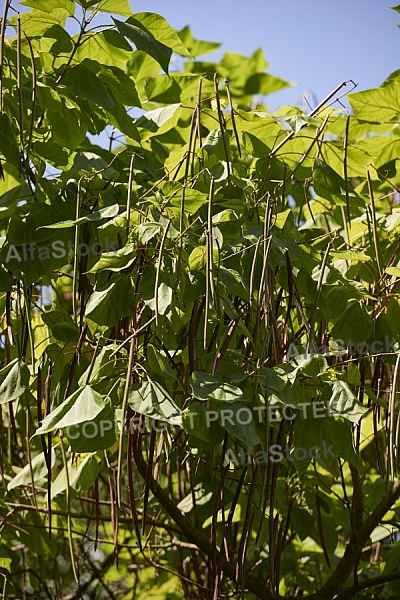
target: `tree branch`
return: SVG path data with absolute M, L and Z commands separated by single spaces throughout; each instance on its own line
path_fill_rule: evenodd
M 147 465 L 143 457 L 141 450 L 137 448 L 136 439 L 131 447 L 136 465 L 140 474 L 144 480 L 148 480 L 149 487 L 156 498 L 174 521 L 182 530 L 188 541 L 196 545 L 197 548 L 210 557 L 212 556 L 212 546 L 211 541 L 200 532 L 185 515 L 184 516 L 153 477 L 148 475 Z M 256 576 L 252 573 L 245 573 L 245 587 L 259 598 L 266 600 L 274 600 L 272 593 L 266 588 L 264 583 Z M 232 581 L 236 581 L 236 565 L 224 559 L 222 563 L 222 569 L 225 575 Z
M 386 583 L 400 579 L 400 572 L 396 572 L 386 575 L 378 576 L 353 586 L 337 596 L 336 600 L 352 600 L 357 592 L 374 587 L 382 585 Z
M 400 478 L 393 485 L 391 490 L 359 528 L 354 531 L 350 539 L 349 543 L 343 556 L 334 572 L 319 591 L 309 596 L 309 600 L 330 600 L 335 596 L 351 574 L 355 565 L 361 554 L 361 552 L 371 534 L 384 516 L 390 509 L 400 496 Z

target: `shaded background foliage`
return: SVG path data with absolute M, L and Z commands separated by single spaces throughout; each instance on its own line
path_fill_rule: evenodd
M 193 59 L 215 49 L 216 44 L 194 39 L 189 27 L 177 33 L 159 14 L 131 12 L 127 1 L 25 0 L 31 11 L 20 15 L 6 2 L 2 21 L 0 117 L 1 339 L 0 395 L 2 450 L 1 533 L 0 562 L 4 598 L 160 598 L 279 597 L 398 597 L 398 382 L 400 330 L 398 177 L 400 88 L 397 71 L 378 89 L 349 94 L 352 115 L 341 109 L 340 97 L 354 85 L 344 81 L 309 114 L 287 105 L 272 114 L 256 100 L 289 84 L 266 72 L 267 63 L 260 49 L 247 58 L 228 51 L 218 64 Z M 283 461 L 261 460 L 275 444 L 289 449 Z M 297 417 L 274 419 L 271 410 L 290 407 Z M 65 23 L 70 17 L 79 20 L 80 32 L 71 37 Z M 311 458 L 309 449 L 330 446 L 332 453 Z M 181 72 L 169 69 L 173 54 L 181 55 Z M 99 144 L 98 135 L 107 131 L 108 147 Z M 295 450 L 305 448 L 308 458 L 299 460 Z M 249 412 L 263 417 L 242 420 Z

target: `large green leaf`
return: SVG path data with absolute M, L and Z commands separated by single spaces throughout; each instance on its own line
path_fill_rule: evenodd
M 155 381 L 148 380 L 130 391 L 128 399 L 129 404 L 133 410 L 140 414 L 144 415 L 156 421 L 157 420 L 178 426 L 182 426 L 182 412 L 170 395 L 160 384 Z
M 342 342 L 347 349 L 352 345 L 367 342 L 373 330 L 373 324 L 371 319 L 365 306 L 354 300 L 353 300 L 346 305 L 346 309 L 334 325 L 331 332 L 332 339 Z
M 89 272 L 96 273 L 106 270 L 111 271 L 118 272 L 131 266 L 136 259 L 137 253 L 137 247 L 133 244 L 127 244 L 115 252 L 102 254 L 99 261 L 91 268 Z
M 32 475 L 36 486 L 44 485 L 48 475 L 48 469 L 45 455 L 42 453 L 34 457 L 31 463 L 26 464 L 8 484 L 6 488 L 10 491 L 24 485 L 32 485 Z M 55 463 L 55 453 L 51 452 L 51 467 L 53 467 Z
M 216 51 L 222 44 L 218 43 L 200 40 L 195 39 L 189 26 L 186 26 L 181 30 L 177 32 L 184 45 L 191 54 L 196 57 Z
M 136 14 L 123 23 L 117 19 L 113 19 L 119 31 L 134 43 L 138 50 L 144 51 L 154 58 L 160 65 L 167 74 L 172 51 L 185 56 L 191 56 L 183 44 L 177 33 L 168 23 L 163 17 L 154 13 L 148 13 L 144 12 Z
M 98 6 L 100 11 L 109 13 L 114 14 L 118 14 L 124 16 L 129 16 L 133 13 L 130 7 L 129 0 L 106 0 L 104 1 L 100 1 Z
M 363 472 L 363 463 L 359 455 L 356 454 L 354 446 L 352 431 L 350 423 L 341 419 L 331 418 L 321 418 L 318 422 L 318 427 L 314 419 L 303 419 L 298 415 L 296 418 L 295 431 L 293 441 L 293 447 L 304 449 L 307 453 L 306 457 L 302 460 L 298 460 L 294 459 L 293 461 L 299 473 L 304 473 L 311 461 L 310 450 L 314 447 L 318 448 L 320 457 L 318 460 L 321 460 L 335 476 L 339 476 L 338 458 L 342 458 L 352 464 L 361 472 Z
M 65 429 L 72 452 L 81 453 L 95 452 L 111 448 L 115 443 L 117 438 L 116 434 L 115 411 L 111 402 L 107 400 L 104 407 L 94 418 L 78 424 L 69 426 Z
M 13 165 L 18 168 L 20 163 L 20 157 L 19 146 L 15 134 L 14 129 L 11 124 L 8 115 L 4 112 L 0 117 L 0 151 L 6 159 Z
M 132 54 L 132 50 L 130 46 L 123 36 L 118 31 L 112 30 L 107 30 L 98 32 L 91 32 L 78 49 L 74 57 L 76 63 L 78 64 L 86 58 L 94 59 L 104 66 L 112 66 L 125 70 L 126 65 Z
M 145 129 L 152 133 L 162 134 L 169 130 L 176 125 L 181 115 L 180 104 L 174 104 L 147 112 L 135 121 L 135 126 L 141 128 Z
M 180 55 L 190 57 L 191 55 L 186 48 L 176 30 L 172 28 L 164 17 L 152 12 L 139 12 L 141 13 L 136 13 L 128 19 L 128 23 L 133 24 L 148 32 L 160 42 Z
M 54 0 L 52 9 L 50 11 L 40 10 L 36 9 L 27 13 L 23 13 L 19 16 L 21 23 L 21 28 L 26 36 L 31 37 L 40 36 L 53 25 L 59 25 L 64 26 L 67 18 L 71 15 L 71 11 L 75 6 L 71 7 L 71 3 L 64 0 L 60 3 L 56 3 L 58 7 L 54 8 Z M 16 26 L 16 17 L 12 17 L 12 21 Z M 65 2 L 65 8 L 63 5 Z
M 63 221 L 39 227 L 39 229 L 43 228 L 48 229 L 61 229 L 68 228 L 85 223 L 90 222 L 94 222 L 98 221 L 102 219 L 107 219 L 117 216 L 120 207 L 116 204 L 114 205 L 105 207 L 75 220 L 71 220 Z
M 79 330 L 69 314 L 65 312 L 55 310 L 47 313 L 43 312 L 41 315 L 42 320 L 50 329 L 55 339 L 65 342 L 76 342 L 79 338 Z
M 95 457 L 89 454 L 90 455 L 84 457 L 78 465 L 71 461 L 67 466 L 70 489 L 76 492 L 82 492 L 88 490 L 94 482 L 99 472 L 99 464 Z M 52 485 L 51 490 L 52 499 L 67 489 L 68 481 L 65 466 Z
M 367 411 L 367 410 L 363 405 L 358 402 L 356 397 L 347 383 L 339 380 L 334 382 L 332 390 L 332 395 L 329 404 L 331 412 L 339 415 L 345 419 L 357 424 Z
M 105 398 L 88 385 L 81 389 L 79 389 L 71 395 L 60 405 L 44 418 L 40 427 L 35 431 L 35 436 L 51 432 L 62 428 L 66 428 L 78 425 L 86 422 L 93 421 L 106 409 L 110 408 L 110 400 Z
M 214 154 L 222 160 L 226 160 L 226 155 L 225 148 L 227 148 L 229 158 L 229 137 L 218 129 L 214 129 L 209 132 L 203 144 L 202 149 L 206 150 L 208 154 Z M 223 139 L 225 137 L 225 145 Z
M 326 163 L 317 158 L 314 160 L 313 173 L 313 186 L 316 193 L 324 198 L 331 200 L 344 202 L 344 192 L 346 187 L 343 179 Z
M 378 88 L 355 93 L 349 95 L 348 99 L 356 117 L 361 120 L 377 122 L 397 120 L 400 112 L 400 82 L 394 81 L 388 85 Z
M 74 15 L 75 9 L 75 5 L 73 0 L 24 0 L 20 2 L 21 5 L 28 6 L 36 10 L 33 12 L 42 11 L 49 13 L 58 8 L 62 9 L 67 10 L 70 16 Z
M 117 27 L 119 32 L 125 36 L 133 42 L 138 50 L 141 50 L 147 53 L 157 61 L 166 73 L 168 74 L 169 64 L 172 54 L 172 50 L 168 47 L 158 41 L 149 33 L 136 25 L 126 22 L 122 22 L 117 19 L 113 19 Z
M 0 404 L 10 402 L 20 397 L 29 386 L 30 376 L 30 372 L 28 366 L 21 360 L 15 359 L 0 371 Z
M 250 94 L 269 94 L 279 90 L 283 89 L 292 85 L 288 82 L 278 77 L 273 76 L 269 74 L 263 73 L 258 73 L 250 76 L 246 83 L 245 88 L 245 93 Z
M 231 402 L 239 400 L 243 394 L 240 388 L 231 384 L 220 380 L 205 373 L 196 371 L 192 374 L 191 383 L 193 390 L 194 397 L 200 400 L 217 400 L 223 402 Z
M 129 278 L 123 275 L 118 275 L 112 279 L 111 283 L 104 284 L 103 286 L 98 286 L 90 297 L 86 307 L 86 316 L 97 325 L 111 327 L 117 323 L 122 318 L 126 316 L 131 315 L 135 304 L 134 293 Z
M 90 100 L 107 109 L 113 107 L 115 103 L 108 87 L 105 83 L 101 82 L 97 76 L 89 69 L 85 65 L 87 58 L 80 64 L 72 67 L 68 71 L 64 81 L 76 95 L 87 100 Z

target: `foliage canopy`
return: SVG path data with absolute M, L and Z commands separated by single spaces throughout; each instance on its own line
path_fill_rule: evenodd
M 290 84 L 266 72 L 268 65 L 260 49 L 248 58 L 228 51 L 218 64 L 193 58 L 213 52 L 219 44 L 195 39 L 188 26 L 177 33 L 160 14 L 130 12 L 128 0 L 24 0 L 30 11 L 19 15 L 6 0 L 1 29 L 0 80 L 0 352 L 1 518 L 0 571 L 4 598 L 215 598 L 229 597 L 264 598 L 386 598 L 399 596 L 399 481 L 400 249 L 399 237 L 400 73 L 392 73 L 380 88 L 348 94 L 351 114 L 339 102 L 353 82 L 344 82 L 308 114 L 291 105 L 270 113 L 263 97 Z

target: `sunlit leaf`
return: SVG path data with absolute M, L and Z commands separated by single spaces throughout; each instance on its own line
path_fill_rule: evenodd
M 22 361 L 16 359 L 0 370 L 0 404 L 10 402 L 20 397 L 28 387 L 30 378 L 30 372 L 28 366 Z

